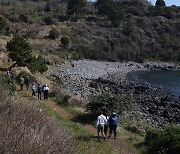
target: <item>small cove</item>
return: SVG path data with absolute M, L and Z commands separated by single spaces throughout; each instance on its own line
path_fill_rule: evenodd
M 180 71 L 136 71 L 138 72 L 133 72 L 131 75 L 132 79 L 138 82 L 140 82 L 144 84 L 155 86 L 157 86 L 161 88 L 169 91 L 173 94 L 175 98 L 178 98 L 180 95 Z

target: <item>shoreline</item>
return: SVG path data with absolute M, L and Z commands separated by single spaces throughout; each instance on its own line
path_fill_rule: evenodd
M 124 94 L 126 91 L 130 91 L 135 99 L 134 110 L 133 112 L 128 112 L 124 113 L 126 117 L 132 120 L 139 120 L 148 124 L 154 127 L 161 127 L 165 125 L 174 124 L 180 124 L 180 104 L 175 100 L 169 96 L 167 92 L 160 88 L 142 84 L 131 80 L 128 76 L 132 73 L 136 71 L 145 71 L 154 70 L 151 68 L 156 68 L 155 70 L 169 70 L 176 69 L 180 70 L 180 66 L 171 64 L 167 65 L 169 63 L 163 63 L 156 65 L 153 63 L 146 63 L 140 64 L 132 62 L 125 63 L 111 62 L 101 62 L 95 61 L 82 60 L 78 61 L 74 61 L 70 64 L 61 65 L 55 75 L 60 78 L 66 90 L 80 96 L 86 100 L 89 100 L 90 97 L 99 93 L 106 92 L 112 93 L 113 90 L 116 93 L 124 91 Z M 95 82 L 95 87 L 89 85 L 93 82 Z M 138 115 L 139 119 L 134 119 L 135 115 Z

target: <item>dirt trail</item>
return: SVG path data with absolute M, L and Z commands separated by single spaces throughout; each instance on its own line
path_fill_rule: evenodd
M 97 136 L 97 131 L 95 127 L 89 124 L 83 124 L 78 122 L 74 122 L 73 120 L 74 116 L 63 108 L 55 103 L 54 101 L 50 100 L 41 100 L 46 106 L 52 109 L 59 115 L 66 120 L 68 120 L 75 123 L 79 125 L 92 134 L 92 135 Z M 109 138 L 105 141 L 109 144 L 114 147 L 117 154 L 134 154 L 134 153 L 127 145 L 123 143 L 119 140 L 117 139 L 115 140 L 111 138 Z M 23 90 L 23 92 L 24 92 L 30 96 L 31 96 L 31 91 Z M 17 89 L 19 88 L 18 86 Z

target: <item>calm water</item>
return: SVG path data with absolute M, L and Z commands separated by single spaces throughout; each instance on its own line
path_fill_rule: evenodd
M 152 85 L 161 87 L 162 88 L 168 90 L 170 90 L 175 97 L 178 98 L 180 95 L 180 71 L 153 71 L 145 72 L 141 71 L 143 72 L 135 72 L 133 76 L 133 80 L 134 79 L 137 81 Z

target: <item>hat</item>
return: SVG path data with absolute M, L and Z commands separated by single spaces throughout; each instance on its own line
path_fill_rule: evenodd
M 112 115 L 116 115 L 116 112 L 112 112 Z

